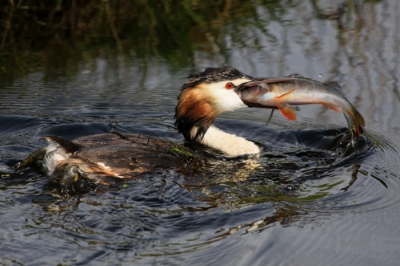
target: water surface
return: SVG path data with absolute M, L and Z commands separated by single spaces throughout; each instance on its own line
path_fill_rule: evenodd
M 75 265 L 92 264 L 125 265 L 137 264 L 196 265 L 397 265 L 399 260 L 400 235 L 399 124 L 399 30 L 400 9 L 398 1 L 332 1 L 325 5 L 317 1 L 262 1 L 235 3 L 228 1 L 215 4 L 161 1 L 157 4 L 115 2 L 89 3 L 84 7 L 66 6 L 47 10 L 27 2 L 25 6 L 3 6 L 3 25 L 10 24 L 1 47 L 0 102 L 0 214 L 0 262 L 5 265 Z M 144 134 L 184 143 L 174 126 L 174 110 L 179 89 L 188 74 L 203 70 L 207 66 L 232 65 L 253 76 L 279 76 L 298 73 L 322 82 L 337 81 L 366 121 L 366 130 L 357 147 L 344 154 L 339 140 L 348 134 L 344 117 L 320 106 L 302 106 L 297 122 L 291 123 L 276 112 L 269 126 L 264 125 L 270 113 L 266 110 L 250 109 L 224 114 L 216 120 L 217 127 L 257 142 L 265 148 L 260 158 L 244 160 L 215 160 L 199 175 L 189 175 L 160 171 L 108 187 L 99 187 L 87 193 L 66 198 L 61 196 L 58 185 L 33 169 L 15 172 L 12 167 L 34 150 L 44 145 L 43 136 L 56 135 L 71 139 L 92 134 L 111 132 L 110 121 L 120 131 Z

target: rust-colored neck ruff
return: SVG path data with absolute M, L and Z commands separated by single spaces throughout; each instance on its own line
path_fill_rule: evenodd
M 214 109 L 210 100 L 212 99 L 206 97 L 201 93 L 202 91 L 196 87 L 190 88 L 183 91 L 178 98 L 179 102 L 176 108 L 176 112 L 175 116 L 176 120 L 176 124 L 178 131 L 183 134 L 186 140 L 198 140 L 202 138 L 208 129 L 214 121 L 218 114 Z M 194 126 L 197 126 L 196 134 L 192 135 L 191 131 Z

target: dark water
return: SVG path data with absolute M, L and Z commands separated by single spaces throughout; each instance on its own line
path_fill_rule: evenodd
M 165 2 L 163 9 L 137 4 L 144 16 L 154 14 L 152 22 L 142 24 L 131 21 L 119 10 L 121 18 L 99 35 L 101 30 L 83 40 L 79 39 L 84 29 L 66 37 L 60 33 L 29 47 L 11 41 L 19 33 L 10 28 L 3 48 L 0 90 L 0 219 L 0 260 L 2 265 L 81 265 L 85 264 L 116 265 L 158 264 L 169 265 L 398 265 L 400 258 L 400 173 L 399 83 L 400 4 L 393 1 L 337 1 L 324 5 L 318 2 L 290 1 L 244 3 L 230 5 L 228 0 L 219 6 L 187 6 Z M 175 131 L 173 119 L 177 96 L 184 77 L 206 66 L 232 65 L 253 76 L 281 76 L 296 72 L 319 81 L 339 81 L 349 99 L 364 116 L 367 126 L 358 146 L 344 154 L 338 142 L 348 134 L 344 117 L 319 106 L 302 106 L 297 123 L 288 122 L 277 112 L 269 125 L 264 126 L 270 112 L 256 109 L 241 110 L 222 115 L 216 122 L 217 127 L 260 143 L 265 149 L 259 159 L 213 161 L 209 170 L 200 175 L 185 176 L 174 172 L 157 172 L 110 187 L 99 187 L 94 191 L 67 199 L 60 195 L 58 185 L 32 169 L 16 172 L 11 168 L 35 149 L 45 145 L 41 138 L 47 135 L 59 135 L 69 139 L 110 131 L 110 121 L 117 125 L 116 130 L 151 135 L 183 143 L 182 137 Z M 27 9 L 14 9 L 11 19 L 13 27 L 21 27 L 27 17 L 36 22 L 46 20 L 32 11 L 25 13 Z M 103 9 L 116 13 L 119 7 L 103 5 Z M 187 10 L 170 15 L 166 10 L 181 10 Z M 125 8 L 135 16 L 134 5 Z M 41 34 L 48 28 L 39 28 L 34 34 Z M 164 47 L 154 40 L 164 40 Z M 62 41 L 71 40 L 66 47 Z M 12 50 L 13 45 L 22 50 Z

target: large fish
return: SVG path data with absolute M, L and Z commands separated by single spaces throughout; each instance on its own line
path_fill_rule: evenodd
M 291 75 L 291 76 L 280 78 L 271 78 L 243 83 L 236 88 L 239 92 L 240 97 L 247 105 L 277 109 L 288 119 L 293 121 L 296 120 L 296 106 L 308 104 L 321 104 L 327 108 L 338 112 L 342 111 L 347 121 L 349 128 L 354 136 L 355 140 L 359 139 L 360 133 L 365 125 L 364 118 L 348 100 L 338 84 L 336 82 L 324 84 L 298 75 Z

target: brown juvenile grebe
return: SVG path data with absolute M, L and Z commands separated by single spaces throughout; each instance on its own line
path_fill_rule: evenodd
M 47 176 L 60 180 L 61 187 L 66 192 L 74 188 L 74 184 L 81 179 L 91 180 L 96 183 L 108 185 L 110 179 L 119 179 L 130 178 L 146 172 L 169 167 L 180 167 L 186 160 L 198 165 L 203 160 L 186 148 L 170 141 L 136 134 L 123 134 L 115 132 L 109 134 L 101 134 L 83 137 L 71 141 L 55 136 L 49 136 L 45 137 L 49 145 L 32 153 L 19 167 L 26 167 L 37 161 L 42 159 L 42 166 Z M 217 116 L 224 112 L 246 107 L 246 103 L 242 101 L 236 86 L 255 79 L 232 67 L 222 67 L 220 68 L 208 68 L 202 72 L 188 76 L 188 81 L 182 86 L 175 112 L 175 124 L 179 132 L 183 134 L 187 141 L 194 141 L 220 151 L 224 156 L 236 156 L 248 154 L 256 154 L 260 152 L 260 147 L 254 143 L 238 136 L 224 132 L 212 125 Z

